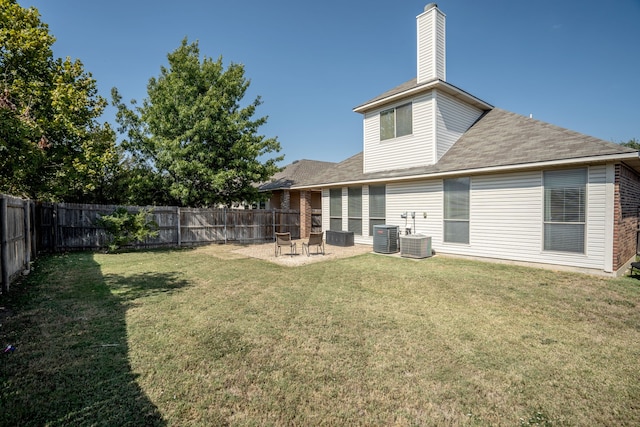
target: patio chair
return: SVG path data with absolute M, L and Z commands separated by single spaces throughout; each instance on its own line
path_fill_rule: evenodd
M 312 246 L 316 246 L 316 254 L 319 254 L 321 249 L 322 255 L 325 255 L 324 243 L 323 236 L 323 232 L 311 232 L 308 242 L 303 242 L 302 244 L 303 250 L 303 254 L 306 248 L 307 256 L 310 256 L 309 247 Z
M 281 246 L 289 247 L 290 251 L 289 255 L 297 254 L 297 244 L 291 240 L 291 233 L 287 232 L 285 233 L 281 233 L 275 232 L 276 239 L 275 244 L 275 256 L 277 257 L 279 253 L 281 254 Z

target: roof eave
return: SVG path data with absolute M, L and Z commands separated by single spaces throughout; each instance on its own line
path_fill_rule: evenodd
M 370 179 L 347 181 L 301 186 L 293 186 L 292 189 L 319 189 L 333 187 L 354 185 L 368 183 L 391 183 L 424 179 L 430 179 L 445 178 L 453 176 L 514 172 L 535 169 L 558 167 L 577 165 L 589 165 L 607 163 L 618 161 L 623 161 L 631 166 L 635 169 L 640 171 L 640 152 L 632 152 L 630 153 L 624 153 L 605 155 L 584 157 L 510 165 L 495 166 L 479 168 L 454 170 L 394 177 L 374 178 Z
M 357 113 L 364 113 L 371 110 L 390 103 L 425 92 L 435 89 L 439 89 L 476 107 L 482 110 L 491 110 L 493 106 L 470 94 L 442 80 L 435 80 L 424 84 L 418 85 L 404 91 L 370 102 L 361 105 L 354 108 L 353 111 Z

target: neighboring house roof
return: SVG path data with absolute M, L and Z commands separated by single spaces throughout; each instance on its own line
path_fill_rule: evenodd
M 425 166 L 363 174 L 363 152 L 351 157 L 317 175 L 314 182 L 298 185 L 301 187 L 326 186 L 331 184 L 370 181 L 383 181 L 393 179 L 409 179 L 431 175 L 505 170 L 539 166 L 548 163 L 564 163 L 568 164 L 588 161 L 593 163 L 613 158 L 622 159 L 633 163 L 637 169 L 640 164 L 637 151 L 633 149 L 500 109 L 494 108 L 485 114 L 467 131 L 460 138 L 436 164 Z
M 316 176 L 327 169 L 337 164 L 330 162 L 310 160 L 303 159 L 297 160 L 284 167 L 282 171 L 275 174 L 270 181 L 259 185 L 259 191 L 268 191 L 288 189 L 295 185 L 303 185 L 313 183 Z

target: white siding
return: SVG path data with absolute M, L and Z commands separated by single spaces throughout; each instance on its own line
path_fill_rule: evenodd
M 598 167 L 590 167 L 588 176 L 587 207 L 586 244 L 585 248 L 588 256 L 595 259 L 602 259 L 604 264 L 605 255 L 608 251 L 605 250 L 605 244 L 607 209 L 606 197 L 607 191 L 606 181 L 607 171 L 603 165 Z
M 365 184 L 362 188 L 362 237 L 366 239 L 369 235 L 369 186 Z
M 445 16 L 439 10 L 436 19 L 436 57 L 436 77 L 446 82 L 446 45 L 445 22 Z
M 443 181 L 439 179 L 386 184 L 386 224 L 399 226 L 402 236 L 406 227 L 411 227 L 413 232 L 431 236 L 433 248 L 437 252 L 527 262 L 569 266 L 610 272 L 612 251 L 611 245 L 612 239 L 611 212 L 613 205 L 613 175 L 610 166 L 593 166 L 588 169 L 586 228 L 586 254 L 578 254 L 543 251 L 544 192 L 542 171 L 535 171 L 493 175 L 472 176 L 470 194 L 470 244 L 455 244 L 443 242 Z M 368 235 L 368 186 L 363 186 L 363 236 L 355 236 L 356 243 L 372 244 L 372 237 Z M 323 229 L 329 229 L 329 190 L 325 188 L 322 192 Z M 347 230 L 347 187 L 343 190 L 343 229 Z M 405 211 L 409 214 L 406 220 L 400 217 Z M 415 226 L 411 215 L 415 211 Z
M 325 231 L 330 229 L 330 190 L 326 188 L 322 190 L 322 230 Z
M 386 170 L 401 169 L 416 166 L 429 165 L 435 163 L 434 154 L 435 150 L 434 139 L 434 109 L 432 93 L 430 92 L 425 95 L 413 99 L 412 111 L 413 115 L 413 133 L 406 136 L 380 141 L 380 123 L 379 114 L 383 110 L 405 104 L 407 100 L 366 113 L 364 117 L 364 173 Z
M 442 180 L 432 180 L 428 181 L 417 181 L 387 185 L 387 196 L 386 200 L 387 210 L 387 224 L 400 226 L 401 235 L 405 234 L 405 227 L 411 227 L 414 234 L 424 234 L 432 237 L 432 245 L 434 240 L 442 241 L 442 223 L 443 219 L 442 198 Z M 409 212 L 406 220 L 400 217 L 405 212 Z M 411 215 L 415 211 L 415 227 Z
M 399 226 L 403 235 L 406 221 L 399 216 L 404 212 L 417 212 L 414 232 L 431 236 L 433 247 L 437 252 L 527 262 L 561 265 L 607 271 L 608 257 L 612 249 L 607 247 L 607 206 L 612 206 L 612 201 L 607 200 L 611 183 L 607 183 L 606 166 L 590 167 L 587 194 L 586 254 L 577 254 L 543 251 L 543 221 L 544 193 L 541 171 L 471 177 L 470 204 L 470 244 L 455 244 L 443 242 L 443 199 L 442 180 L 419 181 L 387 185 L 387 223 Z M 406 225 L 413 228 L 413 222 L 409 215 Z
M 438 78 L 442 80 L 446 80 L 445 53 L 445 17 L 443 13 L 436 8 L 433 8 L 417 17 L 417 78 L 418 83 L 429 81 Z
M 462 135 L 482 115 L 482 110 L 460 101 L 455 98 L 440 91 L 434 91 L 436 103 L 436 137 L 437 145 L 436 162 L 440 159 Z
M 348 187 L 343 187 L 342 190 L 342 230 L 346 231 L 347 229 L 348 231 Z
M 470 244 L 456 247 L 452 245 L 443 244 L 443 250 L 459 253 L 506 259 L 517 259 L 525 261 L 539 261 L 543 246 L 542 237 L 543 201 L 542 176 L 540 171 L 516 174 L 472 177 L 471 182 L 470 215 Z

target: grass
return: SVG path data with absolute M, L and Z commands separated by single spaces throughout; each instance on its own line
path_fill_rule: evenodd
M 137 252 L 113 255 L 79 253 L 39 259 L 33 274 L 0 301 L 0 345 L 13 344 L 17 351 L 0 355 L 0 425 L 275 425 L 466 425 L 549 426 L 578 425 L 639 425 L 640 421 L 640 284 L 635 278 L 612 279 L 439 257 L 418 261 L 381 256 L 373 254 L 291 268 L 232 255 L 230 246 L 213 246 L 194 250 Z

